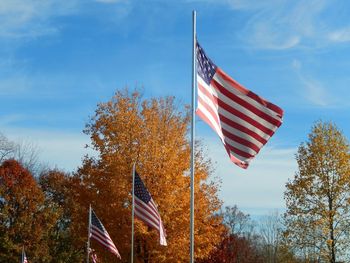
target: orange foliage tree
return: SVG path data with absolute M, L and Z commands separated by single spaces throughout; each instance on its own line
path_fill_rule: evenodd
M 87 211 L 90 203 L 112 238 L 120 252 L 123 262 L 128 262 L 130 258 L 131 224 L 131 211 L 132 165 L 136 161 L 136 169 L 156 202 L 166 230 L 168 246 L 162 248 L 159 244 L 159 236 L 157 231 L 149 228 L 139 221 L 135 219 L 135 256 L 136 262 L 183 262 L 189 259 L 190 182 L 189 177 L 190 155 L 190 148 L 187 135 L 190 118 L 187 109 L 184 113 L 177 109 L 172 97 L 142 100 L 139 92 L 116 91 L 115 96 L 109 102 L 99 104 L 95 113 L 86 127 L 85 133 L 91 137 L 91 145 L 98 155 L 94 157 L 86 157 L 74 178 L 74 198 L 85 209 L 75 215 L 75 230 L 86 242 L 87 230 Z M 204 258 L 208 256 L 216 244 L 220 243 L 223 230 L 222 219 L 217 213 L 222 204 L 217 195 L 218 182 L 207 179 L 212 172 L 210 161 L 204 157 L 201 147 L 197 144 L 196 153 L 195 208 L 195 248 L 196 258 Z M 101 249 L 99 245 L 92 242 L 93 248 L 97 250 L 97 254 L 109 262 L 113 259 L 113 255 Z
M 43 193 L 30 172 L 15 160 L 7 160 L 2 163 L 0 167 L 0 256 L 1 262 L 18 262 L 21 254 L 22 246 L 26 248 L 28 257 L 34 262 L 50 262 L 51 258 L 47 241 L 50 232 L 57 217 L 52 211 L 45 206 L 45 199 Z
M 46 201 L 45 202 L 46 207 L 56 214 L 56 220 L 50 232 L 47 243 L 49 247 L 49 253 L 53 259 L 51 262 L 59 262 L 72 263 L 81 262 L 84 257 L 84 250 L 80 247 L 74 245 L 78 243 L 76 240 L 76 236 L 72 235 L 72 216 L 78 208 L 76 203 L 72 200 L 71 185 L 72 178 L 70 175 L 56 169 L 54 170 L 47 170 L 42 173 L 39 178 L 39 184 L 45 196 Z

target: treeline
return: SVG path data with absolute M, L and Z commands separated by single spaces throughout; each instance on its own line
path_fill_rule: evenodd
M 26 247 L 28 257 L 33 262 L 83 262 L 86 256 L 85 243 L 87 239 L 87 212 L 85 207 L 80 207 L 74 199 L 74 186 L 77 180 L 73 176 L 57 170 L 51 170 L 43 171 L 38 178 L 34 178 L 31 173 L 18 162 L 14 160 L 5 160 L 0 167 L 0 180 L 1 184 L 0 191 L 2 198 L 1 202 L 0 227 L 0 262 L 18 262 L 22 246 Z M 264 217 L 258 222 L 254 222 L 249 215 L 243 213 L 234 205 L 233 207 L 225 207 L 225 211 L 220 211 L 218 218 L 223 219 L 221 223 L 224 227 L 220 237 L 212 250 L 206 258 L 198 261 L 202 263 L 213 262 L 241 262 L 245 263 L 274 262 L 305 262 L 297 259 L 284 243 L 283 245 L 282 222 L 277 212 Z M 94 249 L 98 250 L 98 256 L 107 262 L 112 259 L 107 252 L 99 249 L 97 243 Z M 85 229 L 85 235 L 76 235 L 78 228 Z M 127 245 L 129 238 L 128 233 L 124 233 Z M 153 232 L 153 238 L 157 242 L 156 232 Z M 76 217 L 86 219 L 79 222 Z M 121 244 L 117 242 L 118 249 L 122 248 Z M 128 262 L 128 258 L 124 258 L 123 262 Z M 178 262 L 174 258 L 172 262 Z
M 85 262 L 88 221 L 88 208 L 91 204 L 119 250 L 123 262 L 130 262 L 132 164 L 136 162 L 138 172 L 158 206 L 167 235 L 168 247 L 160 247 L 158 233 L 136 220 L 135 225 L 135 262 L 189 262 L 190 184 L 189 174 L 190 148 L 187 135 L 190 119 L 187 107 L 179 108 L 172 97 L 142 100 L 139 92 L 117 91 L 110 101 L 99 104 L 94 114 L 86 125 L 84 133 L 91 138 L 90 147 L 98 154 L 84 157 L 80 166 L 71 174 L 39 165 L 35 149 L 27 146 L 26 154 L 21 154 L 21 145 L 11 142 L 4 136 L 0 136 L 0 262 L 18 262 L 22 247 L 25 247 L 29 262 Z M 313 127 L 307 141 L 301 144 L 296 157 L 299 167 L 293 179 L 286 183 L 285 197 L 287 210 L 283 216 L 272 213 L 255 222 L 235 206 L 222 209 L 222 202 L 218 197 L 220 182 L 214 178 L 211 162 L 203 150 L 201 142 L 196 142 L 195 164 L 196 168 L 195 191 L 195 262 L 264 263 L 348 262 L 348 255 L 350 215 L 350 162 L 349 145 L 345 137 L 334 124 L 318 122 Z M 99 262 L 115 262 L 117 258 L 92 240 L 91 246 L 99 257 Z

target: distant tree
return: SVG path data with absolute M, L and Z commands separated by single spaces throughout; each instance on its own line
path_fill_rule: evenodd
M 259 229 L 259 234 L 261 238 L 262 244 L 262 249 L 264 257 L 264 263 L 275 263 L 280 262 L 278 258 L 279 254 L 279 250 L 281 245 L 282 233 L 282 227 L 281 220 L 278 214 L 278 211 L 274 211 L 265 216 L 260 220 Z
M 242 237 L 232 234 L 228 234 L 223 238 L 222 242 L 218 245 L 216 250 L 211 253 L 208 258 L 199 261 L 199 263 L 265 263 L 263 256 L 259 252 L 255 246 L 251 241 L 246 238 L 241 236 Z
M 96 112 L 86 127 L 85 133 L 89 135 L 92 141 L 92 148 L 98 152 L 98 157 L 87 157 L 75 177 L 75 200 L 81 204 L 85 209 L 77 213 L 77 234 L 86 240 L 87 218 L 87 213 L 90 202 L 120 251 L 123 262 L 128 262 L 130 258 L 131 216 L 131 170 L 134 162 L 139 173 L 156 202 L 166 230 L 168 247 L 160 247 L 158 231 L 148 228 L 141 222 L 135 219 L 135 251 L 138 262 L 186 262 L 189 258 L 189 208 L 190 182 L 189 178 L 190 150 L 187 134 L 190 119 L 186 111 L 182 112 L 177 110 L 173 98 L 169 97 L 165 98 L 141 100 L 140 94 L 136 92 L 132 93 L 125 90 L 116 93 L 112 100 L 98 105 Z M 218 188 L 218 183 L 207 180 L 212 171 L 209 160 L 203 154 L 199 145 L 196 150 L 195 211 L 195 254 L 197 259 L 207 257 L 220 240 L 223 231 L 222 218 L 217 214 L 221 204 L 217 194 Z M 92 246 L 99 256 L 110 262 L 116 258 L 92 241 Z
M 39 152 L 38 147 L 34 144 L 30 142 L 26 141 L 17 142 L 11 141 L 4 135 L 0 131 L 0 165 L 4 161 L 10 159 L 14 159 L 18 161 L 23 166 L 31 172 L 34 176 L 38 176 L 42 172 L 48 167 L 39 161 Z
M 8 138 L 1 133 L 0 134 L 0 164 L 5 160 L 10 158 L 13 157 L 15 153 L 16 147 L 15 143 L 8 140 Z
M 41 172 L 48 168 L 47 167 L 47 166 L 40 162 L 39 157 L 39 150 L 37 146 L 33 143 L 28 141 L 21 141 L 15 143 L 15 149 L 14 153 L 13 158 L 19 162 L 35 176 L 39 176 Z
M 51 257 L 49 251 L 47 242 L 49 233 L 53 226 L 56 219 L 55 214 L 45 207 L 45 198 L 40 188 L 29 171 L 15 160 L 7 160 L 2 163 L 0 167 L 0 262 L 18 262 L 21 254 L 22 246 L 25 246 L 28 256 L 32 262 L 51 262 Z
M 255 224 L 250 218 L 249 214 L 246 214 L 239 210 L 237 206 L 226 206 L 224 211 L 222 214 L 226 226 L 226 230 L 222 236 L 222 241 L 216 245 L 216 249 L 206 258 L 198 262 L 203 263 L 207 263 L 211 262 L 216 263 L 222 262 L 229 263 L 258 263 L 263 262 L 263 257 L 260 253 L 258 246 L 258 236 L 256 235 L 254 230 Z
M 347 140 L 334 124 L 320 122 L 313 126 L 312 131 L 309 135 L 309 140 L 304 144 L 299 147 L 296 157 L 298 164 L 298 170 L 293 180 L 288 182 L 286 186 L 285 197 L 287 209 L 285 216 L 286 229 L 285 234 L 292 246 L 299 248 L 300 254 L 312 262 L 326 261 L 332 263 L 344 260 L 348 251 L 350 224 L 350 213 L 349 209 L 350 195 L 350 165 L 349 144 Z
M 225 225 L 229 227 L 230 234 L 238 236 L 244 236 L 249 239 L 249 237 L 253 235 L 254 231 L 255 225 L 251 219 L 249 214 L 245 214 L 241 211 L 240 211 L 236 205 L 232 206 L 226 206 L 223 215 Z

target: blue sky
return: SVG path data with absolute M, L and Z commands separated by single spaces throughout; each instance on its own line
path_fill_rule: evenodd
M 197 119 L 197 138 L 202 140 L 216 168 L 216 173 L 223 181 L 220 195 L 226 205 L 238 205 L 243 211 L 253 214 L 263 214 L 273 209 L 284 209 L 283 197 L 284 185 L 294 174 L 297 168 L 294 156 L 300 143 L 306 140 L 312 124 L 317 120 L 334 121 L 346 136 L 350 136 L 349 112 L 350 106 L 348 86 L 350 78 L 350 3 L 346 1 L 326 1 L 321 0 L 299 1 L 269 0 L 265 1 L 221 0 L 134 1 L 128 0 L 46 0 L 1 0 L 0 5 L 0 131 L 13 140 L 27 140 L 37 145 L 41 153 L 40 158 L 50 165 L 71 171 L 77 167 L 86 151 L 83 146 L 90 141 L 82 132 L 84 125 L 95 109 L 97 103 L 109 100 L 115 91 L 126 86 L 142 88 L 145 97 L 174 95 L 180 103 L 191 103 L 191 22 L 192 10 L 197 10 L 197 31 L 199 41 L 211 59 L 226 72 L 249 89 L 283 108 L 285 112 L 284 123 L 252 163 L 248 170 L 243 170 L 230 163 L 220 141 L 209 127 Z

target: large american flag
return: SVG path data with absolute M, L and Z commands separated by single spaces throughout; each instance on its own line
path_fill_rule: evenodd
M 232 162 L 243 168 L 247 168 L 250 162 L 275 132 L 282 123 L 283 111 L 281 108 L 269 102 L 252 92 L 248 90 L 229 76 L 213 63 L 197 42 L 196 49 L 197 79 L 198 89 L 198 107 L 196 112 L 219 136 Z
M 160 244 L 166 246 L 167 246 L 166 237 L 163 224 L 156 205 L 137 172 L 135 171 L 134 191 L 135 201 L 135 208 L 134 212 L 136 217 L 141 220 L 147 225 L 158 230 L 160 237 Z
M 118 257 L 119 258 L 121 258 L 119 253 L 116 247 L 102 223 L 98 218 L 92 209 L 91 209 L 90 213 L 91 213 L 90 235 L 91 236 L 89 237 L 94 239 L 103 246 Z

